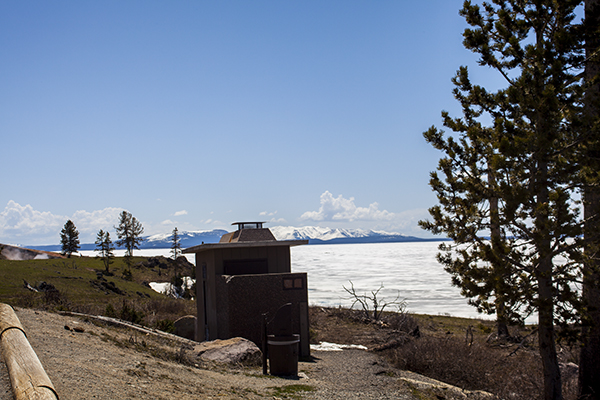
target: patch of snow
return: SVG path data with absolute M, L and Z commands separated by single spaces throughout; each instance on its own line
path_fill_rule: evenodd
M 367 350 L 367 347 L 362 345 L 351 345 L 339 344 L 327 342 L 321 342 L 317 345 L 313 344 L 309 345 L 311 350 L 320 351 L 341 351 L 344 349 L 356 349 Z
M 166 294 L 168 290 L 170 290 L 172 286 L 172 284 L 167 282 L 150 282 L 149 285 L 153 290 L 159 293 Z
M 179 298 L 174 289 L 173 285 L 169 282 L 150 282 L 149 284 L 150 288 L 159 293 L 172 296 L 178 298 Z M 195 279 L 188 277 L 183 277 L 183 288 L 186 289 L 191 289 L 191 288 L 195 282 Z

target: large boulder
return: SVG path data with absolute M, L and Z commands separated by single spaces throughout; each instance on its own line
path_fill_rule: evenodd
M 178 336 L 186 338 L 191 340 L 195 340 L 196 317 L 192 315 L 188 315 L 178 318 L 174 323 L 174 334 Z
M 195 346 L 193 351 L 197 358 L 204 361 L 228 364 L 261 365 L 262 360 L 262 354 L 259 348 L 253 342 L 241 337 L 231 338 L 231 339 L 202 342 Z
M 426 398 L 452 400 L 498 400 L 498 397 L 488 392 L 477 390 L 470 391 L 439 381 L 408 371 L 400 371 L 400 376 L 399 383 L 406 387 L 420 398 Z

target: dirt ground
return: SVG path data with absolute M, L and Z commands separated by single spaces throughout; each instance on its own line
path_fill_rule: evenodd
M 262 367 L 229 367 L 193 364 L 181 343 L 113 327 L 96 324 L 81 318 L 20 308 L 15 310 L 33 347 L 62 400 L 81 399 L 280 399 L 417 399 L 400 378 L 404 373 L 394 369 L 375 354 L 364 350 L 349 349 L 335 352 L 312 351 L 312 360 L 299 362 L 300 378 L 294 380 L 262 375 Z M 4 364 L 0 362 L 0 400 L 13 399 Z

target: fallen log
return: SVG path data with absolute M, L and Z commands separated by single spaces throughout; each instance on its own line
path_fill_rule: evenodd
M 198 342 L 177 335 L 146 327 L 131 322 L 120 320 L 120 319 L 103 316 L 66 311 L 62 311 L 58 314 L 69 316 L 75 316 L 82 317 L 99 321 L 116 326 L 134 330 L 142 333 L 161 337 L 169 339 L 193 346 L 194 345 L 198 344 Z
M 14 395 L 16 400 L 56 400 L 59 398 L 53 385 L 46 373 L 42 365 L 27 339 L 25 332 L 20 322 L 13 309 L 9 305 L 0 303 L 0 344 L 2 351 L 2 355 L 8 371 Z

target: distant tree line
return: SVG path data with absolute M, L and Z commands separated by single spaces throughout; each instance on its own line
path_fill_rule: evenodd
M 144 240 L 142 236 L 144 229 L 140 221 L 135 218 L 129 211 L 123 211 L 119 216 L 118 225 L 114 226 L 118 239 L 115 243 L 111 240 L 110 233 L 101 228 L 97 234 L 95 242 L 96 247 L 94 251 L 98 252 L 98 256 L 102 259 L 105 269 L 105 274 L 110 274 L 110 265 L 113 263 L 115 246 L 124 247 L 126 251 L 124 257 L 128 270 L 124 271 L 124 275 L 130 276 L 131 272 L 130 269 L 134 250 L 139 248 L 139 246 Z M 68 220 L 61 231 L 61 242 L 62 254 L 67 255 L 69 257 L 80 249 L 79 233 L 71 220 Z M 178 228 L 176 227 L 172 230 L 171 241 L 171 254 L 174 261 L 181 255 L 181 243 Z M 177 275 L 177 264 L 175 264 L 175 278 Z
M 134 249 L 139 249 L 139 246 L 144 240 L 142 236 L 144 229 L 140 221 L 135 218 L 129 211 L 122 211 L 119 217 L 118 225 L 114 226 L 117 236 L 116 246 L 125 247 L 125 262 L 129 269 L 125 274 L 130 273 L 130 267 Z M 109 269 L 110 265 L 113 261 L 115 247 L 111 239 L 109 232 L 101 229 L 97 234 L 95 244 L 98 255 L 102 260 L 104 264 L 106 274 L 110 273 Z M 79 233 L 71 220 L 68 220 L 61 231 L 61 244 L 62 254 L 67 255 L 69 257 L 80 248 Z

